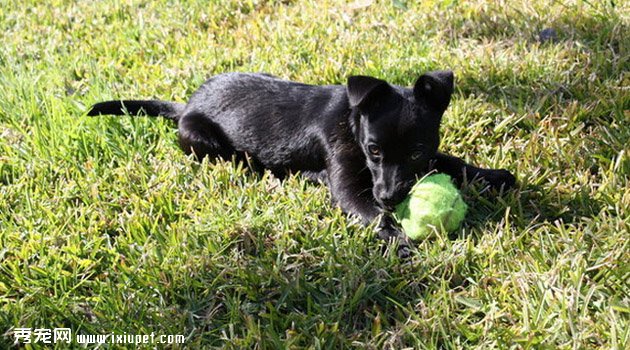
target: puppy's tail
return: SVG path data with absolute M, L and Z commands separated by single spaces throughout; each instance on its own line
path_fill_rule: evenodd
M 143 113 L 149 116 L 160 116 L 174 121 L 178 121 L 185 107 L 185 104 L 155 100 L 123 100 L 121 101 L 110 101 L 100 102 L 93 105 L 87 114 L 88 116 L 109 115 L 123 115 L 127 114 L 132 115 L 136 115 Z

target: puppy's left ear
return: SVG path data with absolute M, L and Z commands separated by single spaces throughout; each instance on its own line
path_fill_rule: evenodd
M 367 76 L 352 76 L 348 78 L 347 85 L 348 100 L 352 108 L 358 107 L 359 108 L 365 107 L 388 94 L 391 90 L 390 86 L 386 81 Z
M 418 100 L 423 100 L 430 106 L 442 112 L 446 110 L 450 102 L 454 87 L 454 77 L 453 72 L 449 70 L 450 71 L 435 71 L 427 73 L 421 76 L 416 82 L 413 89 L 414 97 Z

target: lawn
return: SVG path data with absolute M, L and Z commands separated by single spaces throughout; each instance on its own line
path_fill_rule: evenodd
M 278 348 L 456 349 L 460 348 L 627 349 L 630 343 L 630 1 L 355 1 L 130 1 L 0 0 L 0 348 L 12 346 L 18 328 L 69 328 L 76 334 L 182 334 L 186 343 L 171 347 Z M 450 235 L 436 234 L 418 243 L 410 259 L 400 261 L 395 254 L 383 252 L 372 227 L 365 228 L 332 205 L 327 190 L 295 175 L 281 182 L 269 174 L 258 175 L 239 164 L 196 162 L 178 150 L 175 126 L 163 118 L 85 117 L 90 104 L 111 98 L 156 98 L 183 102 L 208 76 L 229 71 L 260 71 L 312 84 L 343 84 L 351 74 L 373 75 L 401 85 L 411 85 L 423 71 L 452 68 L 456 76 L 456 91 L 442 123 L 442 150 L 483 166 L 507 168 L 518 176 L 517 189 L 499 195 L 485 191 L 479 183 L 465 186 L 462 191 L 470 210 L 462 228 Z M 541 40 L 539 33 L 548 27 L 556 33 Z M 58 348 L 82 345 L 59 343 L 47 345 Z

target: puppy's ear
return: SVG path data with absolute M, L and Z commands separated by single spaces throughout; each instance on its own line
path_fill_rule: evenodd
M 421 76 L 416 82 L 413 89 L 415 100 L 423 100 L 430 106 L 442 112 L 448 107 L 454 87 L 454 77 L 453 72 L 449 70 L 450 71 L 435 71 L 427 73 Z
M 387 82 L 376 78 L 365 76 L 352 76 L 348 78 L 347 87 L 348 98 L 351 107 L 355 107 L 362 108 L 368 106 L 373 102 L 387 95 L 391 92 L 391 87 Z

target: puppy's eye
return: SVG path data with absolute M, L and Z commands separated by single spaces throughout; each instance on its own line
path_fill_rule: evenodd
M 381 152 L 379 147 L 373 144 L 369 144 L 371 145 L 368 145 L 368 151 L 371 155 L 376 156 L 380 156 Z
M 421 151 L 417 151 L 413 153 L 412 153 L 410 158 L 411 158 L 412 161 L 416 161 L 420 159 L 422 157 L 422 153 Z

